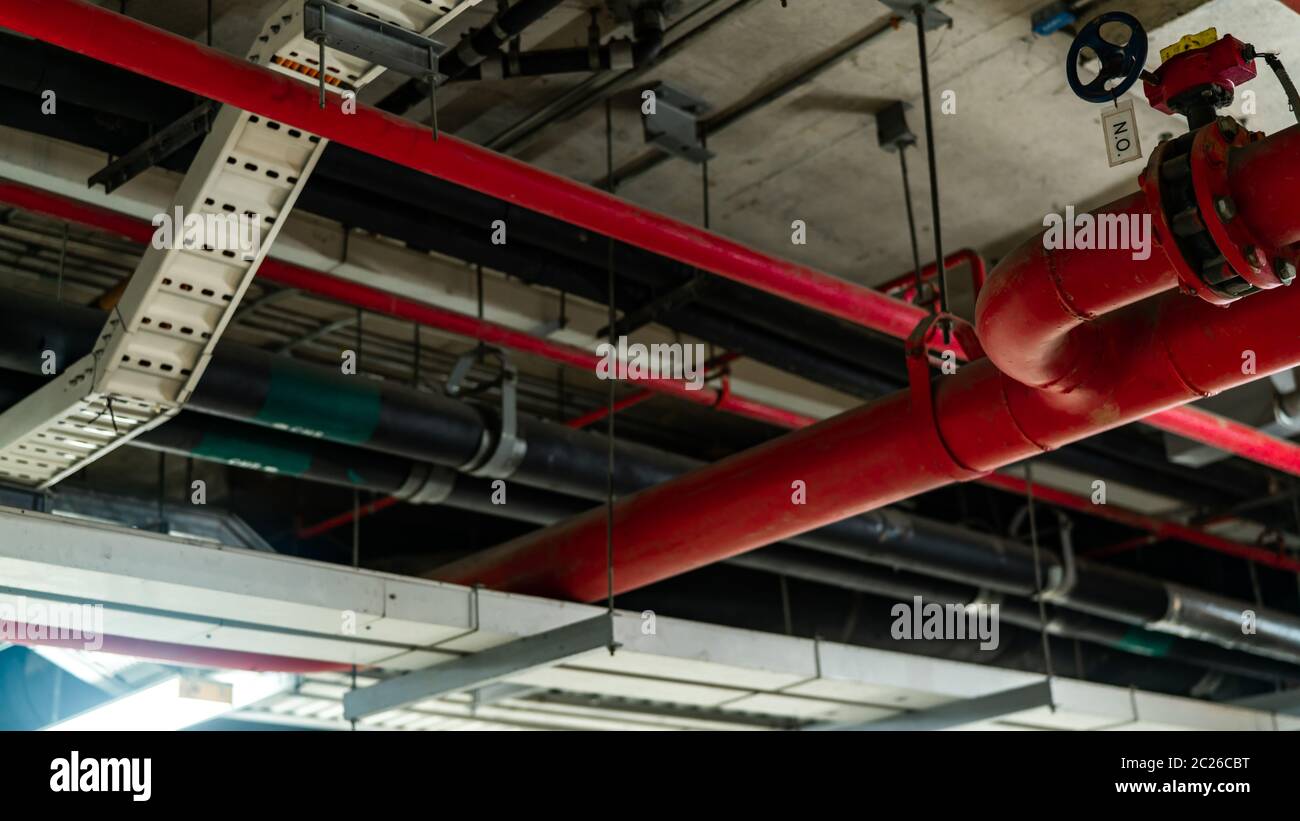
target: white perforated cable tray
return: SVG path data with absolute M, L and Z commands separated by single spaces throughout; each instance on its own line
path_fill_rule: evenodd
M 47 384 L 0 415 L 0 478 L 25 486 L 48 487 L 178 412 L 199 381 L 215 346 L 326 145 L 325 140 L 287 125 L 226 106 L 221 109 L 169 208 L 159 216 L 166 219 L 245 220 L 245 239 L 261 235 L 256 247 L 203 240 L 148 248 L 90 354 L 65 366 Z M 302 35 L 302 0 L 288 0 L 269 17 L 247 58 L 310 84 L 319 78 L 318 48 Z M 451 13 L 457 14 L 480 1 L 467 0 L 449 9 L 433 0 L 353 0 L 346 7 L 416 32 L 431 32 Z M 383 67 L 331 50 L 325 68 L 329 89 L 337 94 L 357 89 L 383 72 Z M 184 237 L 181 224 L 173 224 L 174 237 Z

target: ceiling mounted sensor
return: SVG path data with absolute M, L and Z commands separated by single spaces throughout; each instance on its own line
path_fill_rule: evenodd
M 677 88 L 662 82 L 645 92 L 651 96 L 643 97 L 641 112 L 646 142 L 656 146 L 673 155 L 698 163 L 706 161 L 714 155 L 705 148 L 699 121 L 700 116 L 710 110 L 710 106 L 703 101 Z

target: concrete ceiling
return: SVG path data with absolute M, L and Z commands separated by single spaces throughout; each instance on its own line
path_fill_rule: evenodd
M 711 138 L 710 193 L 713 228 L 736 239 L 856 281 L 875 284 L 911 268 L 898 158 L 877 148 L 873 112 L 892 99 L 908 101 L 910 126 L 924 140 L 915 28 L 907 25 L 873 41 L 818 78 Z M 1028 19 L 1041 0 L 957 0 L 943 4 L 955 26 L 929 36 L 934 92 L 955 91 L 958 112 L 936 119 L 945 249 L 972 246 L 993 257 L 1034 231 L 1048 211 L 1103 202 L 1133 188 L 1142 163 L 1108 168 L 1101 137 L 1100 108 L 1073 97 L 1066 84 L 1064 67 L 1071 36 L 1035 37 Z M 637 105 L 640 91 L 661 78 L 690 91 L 722 110 L 747 100 L 888 15 L 883 4 L 859 0 L 825 0 L 783 8 L 775 0 L 755 4 L 667 61 L 615 99 L 614 132 L 616 167 L 645 153 Z M 1297 16 L 1276 0 L 1137 0 L 1107 4 L 1134 12 L 1151 31 L 1153 68 L 1161 46 L 1212 24 L 1266 47 L 1300 54 L 1300 26 L 1285 26 Z M 481 141 L 558 94 L 569 82 L 552 79 L 477 83 L 446 108 L 463 136 Z M 589 183 L 604 177 L 604 111 L 595 106 L 580 117 L 554 125 L 516 154 L 520 159 Z M 620 196 L 689 221 L 701 220 L 700 168 L 675 159 L 620 187 Z M 924 142 L 909 156 L 924 260 L 933 258 Z M 1270 75 L 1253 82 L 1260 113 L 1256 127 L 1278 128 L 1290 118 L 1282 92 Z M 1182 133 L 1185 122 L 1151 111 L 1138 93 L 1135 101 L 1147 153 L 1164 133 Z M 796 218 L 808 223 L 808 245 L 791 245 L 789 223 Z M 570 28 L 575 46 L 582 41 L 579 26 Z
M 907 23 L 866 44 L 824 74 L 709 139 L 712 228 L 735 239 L 855 281 L 875 285 L 911 268 L 898 158 L 877 148 L 873 113 L 892 99 L 910 103 L 909 124 L 923 141 L 909 156 L 923 261 L 934 258 L 915 29 Z M 1033 36 L 1028 18 L 1042 0 L 949 0 L 942 7 L 954 20 L 953 28 L 930 33 L 929 48 L 934 93 L 955 92 L 956 114 L 935 115 L 945 250 L 971 245 L 993 259 L 1041 226 L 1044 215 L 1070 205 L 1091 206 L 1133 189 L 1141 163 L 1108 168 L 1099 129 L 1102 108 L 1076 99 L 1066 86 L 1064 66 L 1071 35 Z M 617 167 L 646 154 L 638 108 L 640 91 L 663 79 L 706 99 L 720 112 L 752 99 L 856 35 L 888 19 L 888 9 L 876 0 L 823 0 L 807 3 L 760 0 L 675 54 L 614 97 L 614 154 Z M 1300 53 L 1300 18 L 1280 0 L 1131 0 L 1101 4 L 1096 10 L 1120 8 L 1134 13 L 1151 32 L 1151 68 L 1157 64 L 1159 47 L 1211 25 L 1285 56 Z M 469 139 L 483 142 L 584 79 L 581 74 L 557 77 L 456 84 L 440 92 L 440 124 Z M 605 173 L 604 110 L 596 105 L 572 119 L 554 124 L 513 152 L 522 159 L 578 180 L 596 182 Z M 688 221 L 702 220 L 700 168 L 674 159 L 620 186 L 620 196 Z M 589 9 L 603 7 L 599 0 L 569 0 L 524 35 L 523 48 L 583 46 Z M 216 0 L 215 44 L 234 52 L 243 52 L 259 21 L 279 3 L 275 0 Z M 206 35 L 204 3 L 128 0 L 129 14 L 198 40 Z M 1259 112 L 1249 124 L 1269 131 L 1284 126 L 1292 117 L 1277 81 L 1263 69 L 1251 86 Z M 1185 122 L 1152 111 L 1138 93 L 1135 99 L 1143 144 L 1148 153 L 1162 135 L 1181 133 Z M 448 41 L 491 16 L 497 4 L 485 0 L 439 36 Z M 808 225 L 808 244 L 792 245 L 789 225 L 798 218 Z M 364 96 L 373 100 L 401 82 L 401 77 L 386 77 Z M 676 19 L 706 1 L 686 0 Z M 620 34 L 613 19 L 601 19 L 607 33 Z M 734 2 L 722 0 L 709 15 Z M 1233 113 L 1242 116 L 1240 94 Z

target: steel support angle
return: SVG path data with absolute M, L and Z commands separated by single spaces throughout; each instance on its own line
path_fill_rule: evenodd
M 307 39 L 303 32 L 303 0 L 287 0 L 271 16 L 247 55 L 251 61 L 296 78 L 316 82 L 320 66 L 318 45 Z M 352 0 L 340 4 L 380 21 L 428 36 L 465 10 L 478 4 L 482 0 L 463 0 L 444 13 L 440 7 L 442 3 L 428 3 L 423 0 Z M 384 67 L 336 50 L 329 50 L 325 66 L 328 87 L 335 91 L 361 88 L 384 72 Z

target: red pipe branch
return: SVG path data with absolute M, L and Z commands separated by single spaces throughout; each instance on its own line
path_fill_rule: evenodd
M 904 337 L 926 312 L 876 291 L 801 265 L 766 255 L 720 236 L 632 204 L 591 188 L 444 134 L 434 141 L 425 127 L 360 104 L 346 114 L 338 104 L 320 108 L 315 87 L 80 0 L 0 0 L 0 25 L 78 53 L 296 127 L 394 162 L 588 229 L 896 337 Z
M 1300 364 L 1300 339 L 1292 320 L 1300 305 L 1300 289 L 1283 289 L 1255 295 L 1224 309 L 1161 287 L 1171 278 L 1173 266 L 1160 250 L 1132 268 L 1106 251 L 1044 251 L 1038 236 L 999 264 L 981 296 L 977 326 L 989 329 L 987 310 L 1004 317 L 1020 336 L 996 327 L 982 343 L 1019 375 L 1055 389 L 1032 388 L 999 371 L 991 358 L 980 359 L 934 381 L 932 400 L 925 382 L 626 498 L 613 511 L 615 591 L 633 589 L 960 480 L 968 479 L 1154 413 Z M 606 510 L 597 510 L 448 565 L 433 574 L 441 580 L 590 602 L 606 594 Z M 1300 163 L 1300 125 L 1241 150 L 1238 169 L 1251 166 L 1271 196 L 1269 165 L 1278 179 Z M 1047 301 L 1063 271 L 1081 298 L 1076 306 Z M 1283 232 L 1300 228 L 1300 207 L 1282 198 L 1288 218 L 1269 217 Z M 1002 307 L 1015 302 L 1044 309 L 1040 315 L 1019 316 Z M 1242 374 L 1241 351 L 1255 351 L 1258 373 Z M 1004 346 L 1026 347 L 1043 344 L 1042 363 Z M 1109 208 L 1119 211 L 1141 211 L 1134 197 L 1123 198 Z M 792 482 L 805 482 L 805 503 L 792 504 Z M 1250 226 L 1258 233 L 1269 233 L 1263 224 Z M 1135 294 L 1155 297 L 1135 302 Z

